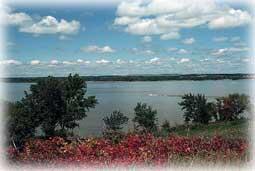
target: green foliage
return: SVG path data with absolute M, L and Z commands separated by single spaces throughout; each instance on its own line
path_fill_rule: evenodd
M 107 128 L 103 131 L 103 135 L 105 138 L 110 140 L 115 144 L 119 143 L 122 138 L 123 138 L 124 134 L 120 131 L 123 127 L 122 125 L 127 123 L 128 121 L 128 117 L 127 117 L 122 113 L 119 111 L 112 111 L 114 112 L 109 115 L 111 116 L 107 116 L 103 118 L 104 123 L 106 127 Z
M 156 114 L 157 116 L 157 111 L 152 109 L 152 107 L 147 105 L 146 103 L 137 103 L 137 105 L 134 109 L 135 113 L 135 117 L 134 117 L 133 121 L 136 125 L 135 124 L 136 128 L 140 128 L 144 131 L 151 132 L 155 132 L 157 129 L 157 119 Z
M 183 108 L 180 109 L 184 110 L 184 114 L 185 122 L 189 122 L 191 121 L 195 123 L 197 123 L 208 124 L 209 122 L 215 114 L 216 110 L 215 111 L 215 106 L 213 103 L 209 102 L 207 102 L 207 100 L 204 95 L 199 94 L 195 95 L 191 94 L 186 94 L 182 97 L 183 101 L 178 104 Z
M 162 123 L 161 128 L 161 135 L 166 136 L 168 136 L 171 131 L 170 123 L 166 120 Z
M 235 120 L 240 118 L 240 113 L 241 115 L 244 111 L 249 109 L 250 105 L 249 97 L 243 94 L 239 94 L 235 93 L 236 94 L 229 94 L 228 96 L 224 97 L 218 98 L 216 103 L 218 115 L 217 113 L 217 120 L 223 120 L 223 121 L 227 120 L 232 121 L 230 120 Z
M 11 103 L 7 104 L 7 114 L 8 112 L 7 119 L 7 131 L 8 129 L 7 137 L 8 143 L 15 143 L 15 145 L 19 147 L 23 142 L 24 139 L 30 138 L 34 136 L 36 131 L 36 127 L 40 126 L 39 125 L 38 119 L 35 118 L 35 114 L 34 116 L 33 113 L 29 113 L 27 106 L 27 101 L 24 100 L 26 99 L 22 99 L 21 102 L 19 102 Z
M 118 131 L 122 129 L 123 127 L 122 125 L 127 123 L 128 121 L 128 117 L 124 116 L 124 114 L 119 111 L 112 111 L 114 112 L 109 115 L 111 116 L 107 116 L 103 118 L 104 123 L 106 127 L 106 129 L 111 130 Z
M 86 84 L 84 80 L 77 74 L 73 76 L 70 74 L 66 79 L 62 80 L 50 76 L 46 79 L 40 80 L 35 84 L 31 85 L 30 89 L 30 93 L 25 92 L 25 97 L 19 102 L 13 105 L 8 112 L 10 117 L 8 124 L 11 138 L 19 139 L 15 137 L 18 137 L 22 135 L 22 138 L 31 137 L 34 135 L 36 128 L 40 127 L 45 135 L 46 136 L 55 136 L 59 134 L 63 136 L 70 134 L 70 130 L 74 129 L 75 127 L 79 126 L 78 121 L 86 117 L 86 113 L 90 108 L 94 108 L 97 102 L 94 96 L 85 97 L 86 89 Z

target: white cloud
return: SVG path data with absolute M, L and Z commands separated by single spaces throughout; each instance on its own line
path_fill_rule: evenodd
M 118 15 L 115 19 L 114 24 L 123 27 L 126 32 L 137 35 L 160 35 L 161 39 L 165 40 L 173 38 L 178 38 L 179 31 L 182 29 L 195 27 L 205 25 L 212 29 L 221 28 L 238 27 L 247 24 L 251 22 L 251 15 L 246 11 L 238 9 L 234 9 L 227 6 L 227 4 L 222 5 L 215 0 L 170 0 L 139 0 L 137 1 L 123 1 L 118 5 L 116 14 Z
M 77 63 L 82 64 L 90 64 L 91 62 L 86 60 L 80 59 L 79 60 L 78 58 Z
M 66 19 L 62 19 L 58 21 L 55 17 L 51 16 L 45 16 L 38 20 L 38 18 L 29 15 L 23 12 L 13 12 L 10 10 L 3 12 L 3 16 L 6 20 L 6 24 L 14 26 L 17 26 L 19 31 L 21 32 L 30 33 L 38 36 L 39 35 L 44 34 L 74 34 L 78 32 L 80 28 L 80 22 L 75 20 L 69 21 L 64 20 Z M 62 35 L 58 38 L 64 41 L 64 39 L 63 35 Z
M 171 33 L 162 34 L 160 37 L 161 40 L 165 40 L 178 39 L 180 38 L 180 34 L 177 32 L 169 32 Z
M 185 63 L 190 62 L 190 59 L 186 58 L 183 58 L 179 60 L 178 63 Z
M 58 60 L 51 60 L 50 63 L 52 65 L 56 65 L 60 63 Z
M 222 56 L 228 54 L 232 52 L 244 52 L 249 50 L 249 48 L 245 47 L 240 48 L 232 47 L 230 48 L 222 48 L 215 51 L 211 53 L 212 55 L 217 56 Z
M 116 51 L 109 46 L 99 47 L 95 45 L 89 45 L 91 46 L 83 47 L 81 49 L 82 51 L 87 52 L 103 53 L 112 53 Z
M 212 41 L 217 42 L 224 42 L 228 40 L 228 37 L 216 37 L 212 39 L 214 40 Z
M 64 35 L 60 35 L 59 38 L 59 40 L 68 40 L 70 38 Z
M 51 16 L 45 16 L 47 17 L 43 17 L 40 21 L 36 22 L 35 22 L 31 25 L 26 25 L 19 28 L 19 31 L 22 32 L 37 34 L 54 34 L 58 33 L 63 34 L 72 34 L 77 33 L 80 27 L 80 22 L 73 20 L 69 22 L 63 19 L 62 18 L 59 22 L 55 17 Z
M 0 60 L 0 65 L 21 65 L 22 63 L 22 62 L 15 60 L 11 59 L 9 60 Z
M 31 63 L 29 64 L 34 65 L 39 65 L 41 63 L 40 60 L 33 60 L 29 62 Z
M 110 61 L 103 59 L 99 60 L 96 60 L 96 63 L 99 64 L 109 64 L 110 62 Z
M 67 61 L 66 61 L 61 62 L 65 65 L 75 65 L 76 63 L 77 62 Z
M 172 52 L 177 51 L 179 49 L 177 48 L 173 48 L 175 47 L 171 48 L 168 48 L 167 51 Z
M 180 54 L 187 54 L 188 52 L 188 51 L 184 49 L 180 49 L 180 51 L 179 49 L 177 53 Z
M 121 59 L 117 59 L 116 62 L 118 64 L 126 64 L 128 62 L 126 61 Z
M 145 62 L 145 63 L 150 64 L 160 64 L 160 58 L 156 57 L 151 59 L 150 60 Z
M 4 17 L 6 18 L 6 22 L 8 22 L 5 24 L 13 25 L 22 26 L 30 22 L 32 22 L 33 19 L 28 15 L 25 13 L 22 12 L 18 13 L 6 13 Z
M 182 41 L 184 42 L 182 43 L 187 44 L 192 44 L 196 41 L 195 40 L 194 38 L 188 38 Z
M 145 36 L 142 38 L 142 42 L 147 43 L 151 42 L 152 40 L 153 39 L 149 36 Z
M 232 42 L 236 42 L 240 41 L 241 38 L 237 36 L 235 37 L 233 37 L 229 40 Z
M 240 10 L 236 10 L 231 8 L 226 13 L 225 11 L 224 15 L 218 17 L 210 21 L 208 25 L 209 25 L 209 28 L 214 29 L 227 28 L 231 27 L 235 27 L 245 25 L 250 23 L 252 19 L 251 15 L 248 12 Z

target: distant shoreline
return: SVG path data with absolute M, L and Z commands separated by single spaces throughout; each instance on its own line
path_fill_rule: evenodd
M 115 75 L 95 76 L 82 76 L 83 79 L 87 81 L 127 81 L 131 82 L 136 81 L 168 81 L 189 80 L 197 81 L 208 80 L 225 80 L 227 79 L 232 80 L 251 79 L 255 79 L 255 74 L 246 74 L 239 73 L 235 74 L 168 74 L 148 75 Z M 5 78 L 0 78 L 1 82 L 18 83 L 30 83 L 39 81 L 39 80 L 47 78 L 48 77 L 7 77 Z M 57 77 L 55 78 L 62 79 L 67 78 L 65 77 Z

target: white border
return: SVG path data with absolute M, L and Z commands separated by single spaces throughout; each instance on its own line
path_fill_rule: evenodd
M 8 4 L 8 5 L 25 6 L 34 6 L 34 7 L 38 6 L 42 7 L 43 6 L 56 6 L 58 7 L 73 6 L 73 7 L 82 5 L 87 6 L 95 6 L 102 7 L 116 5 L 122 0 L 8 0 Z M 28 167 L 30 168 L 24 167 L 11 167 L 5 164 L 5 157 L 3 148 L 0 148 L 0 169 L 3 170 L 61 170 L 84 170 L 84 168 L 48 168 Z M 1 24 L 3 20 L 2 15 L 4 4 L 7 4 L 7 1 L 0 0 L 0 55 L 1 53 L 0 60 L 4 57 L 6 53 L 5 48 L 5 30 Z M 207 166 L 206 169 L 207 171 L 212 170 L 218 170 L 216 171 L 225 170 L 232 170 L 230 171 L 238 170 L 255 170 L 255 160 L 252 156 L 252 160 L 250 165 L 245 167 L 226 167 L 228 166 L 222 167 L 211 167 Z M 126 168 L 116 168 L 112 170 L 188 170 L 197 170 L 195 171 L 201 170 L 201 171 L 205 169 L 205 167 L 197 167 L 193 166 L 193 167 L 186 168 L 180 167 L 176 168 L 138 168 L 134 169 Z M 255 29 L 251 29 L 250 38 L 250 44 L 252 48 L 251 55 L 253 59 L 249 67 L 251 72 L 255 74 Z M 250 7 L 254 17 L 255 16 L 255 9 L 254 11 L 255 4 L 255 0 L 215 0 L 220 1 L 231 3 L 246 4 Z M 0 143 L 3 147 L 4 124 L 3 123 L 4 119 L 2 114 L 0 120 L 0 135 L 2 135 L 0 139 Z M 251 124 L 251 132 L 252 142 L 254 141 L 255 134 L 255 130 L 254 123 L 255 125 L 254 116 Z M 252 101 L 255 106 L 255 85 L 251 85 L 250 84 L 251 88 Z M 4 87 L 0 85 L 0 98 L 5 96 L 5 91 Z M 252 144 L 251 153 L 255 155 L 255 148 L 254 143 Z M 4 69 L 1 65 L 0 70 L 0 78 L 4 73 Z M 3 114 L 4 109 L 3 106 L 0 106 L 0 113 Z M 255 28 L 255 20 L 253 16 L 253 23 L 252 28 Z M 86 168 L 89 170 L 100 170 L 93 168 Z M 110 170 L 112 169 L 106 168 L 103 170 Z M 255 111 L 255 109 L 253 109 L 253 114 Z

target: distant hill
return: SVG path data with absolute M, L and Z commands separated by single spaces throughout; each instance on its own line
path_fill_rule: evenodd
M 255 75 L 253 74 L 246 74 L 239 73 L 235 74 L 187 74 L 183 75 L 179 74 L 170 74 L 150 75 L 116 75 L 96 76 L 83 76 L 81 77 L 87 81 L 156 81 L 177 80 L 218 80 L 229 79 L 233 80 L 246 79 L 254 79 Z M 47 77 L 11 77 L 7 78 L 1 78 L 1 81 L 7 82 L 20 83 L 24 83 L 35 82 L 41 79 L 45 79 Z M 56 78 L 62 79 L 66 78 L 64 77 L 58 77 Z

